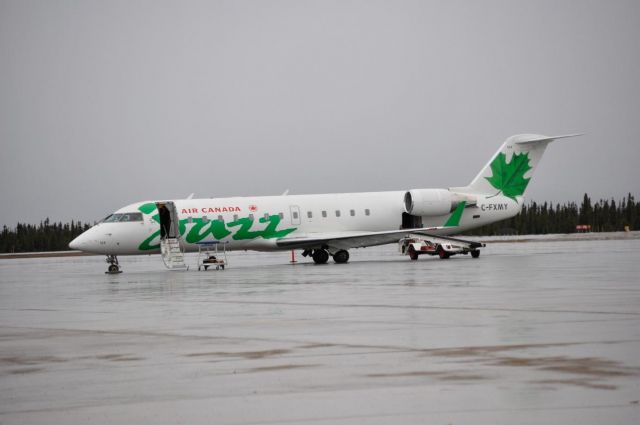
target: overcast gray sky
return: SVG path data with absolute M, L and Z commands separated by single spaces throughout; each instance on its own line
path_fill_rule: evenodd
M 181 198 L 194 191 L 199 197 L 279 194 L 288 188 L 294 193 L 371 191 L 466 185 L 507 137 L 519 133 L 561 134 L 584 131 L 585 137 L 552 143 L 526 193 L 529 199 L 554 201 L 579 200 L 586 191 L 596 198 L 640 195 L 640 1 L 632 1 L 48 1 L 0 1 L 0 225 L 51 219 L 94 221 L 124 205 L 138 200 Z

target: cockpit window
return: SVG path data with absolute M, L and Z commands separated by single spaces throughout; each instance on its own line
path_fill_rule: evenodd
M 139 222 L 143 221 L 143 217 L 142 213 L 138 212 L 132 212 L 128 213 L 119 213 L 113 214 L 104 219 L 103 222 L 107 223 L 120 222 Z

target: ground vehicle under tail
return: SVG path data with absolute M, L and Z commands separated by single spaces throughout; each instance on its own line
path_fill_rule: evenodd
M 408 255 L 411 260 L 417 260 L 420 255 L 425 255 L 438 256 L 442 259 L 447 259 L 454 255 L 461 254 L 470 254 L 474 258 L 478 258 L 480 254 L 480 248 L 486 246 L 483 243 L 455 238 L 441 237 L 431 237 L 427 238 L 417 235 L 410 235 L 400 240 L 398 244 L 399 252 L 404 255 Z

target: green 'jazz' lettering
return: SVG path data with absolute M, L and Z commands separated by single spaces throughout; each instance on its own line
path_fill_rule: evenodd
M 213 220 L 205 222 L 200 218 L 192 218 L 193 225 L 187 233 L 187 229 L 188 219 L 183 219 L 179 221 L 179 231 L 182 236 L 186 233 L 185 240 L 189 243 L 196 243 L 205 239 L 210 235 L 216 240 L 220 240 L 232 234 L 232 231 L 228 228 L 239 227 L 232 237 L 235 240 L 249 240 L 261 237 L 265 239 L 280 238 L 285 236 L 296 230 L 296 227 L 276 230 L 281 221 L 280 215 L 273 215 L 259 218 L 260 223 L 268 223 L 264 230 L 250 230 L 255 221 L 248 217 L 244 217 L 226 224 L 221 220 Z M 157 230 L 139 245 L 139 250 L 145 251 L 150 250 L 155 250 L 160 248 L 160 230 Z M 146 215 L 156 212 L 156 207 L 154 203 L 147 203 L 137 208 Z M 155 222 L 160 223 L 159 216 L 160 215 L 156 214 L 151 217 Z
M 138 249 L 143 251 L 159 249 L 160 247 L 159 240 L 158 238 L 158 242 L 152 245 L 152 241 L 160 236 L 160 230 L 157 230 L 159 231 L 153 233 L 150 237 L 145 240 L 139 245 Z
M 229 222 L 228 225 L 230 227 L 241 226 L 232 237 L 235 240 L 247 240 L 254 239 L 258 237 L 262 236 L 262 231 L 250 231 L 251 226 L 252 226 L 254 221 L 250 217 L 240 218 L 235 221 Z
M 196 243 L 206 238 L 210 233 L 214 239 L 219 240 L 225 238 L 232 233 L 226 229 L 223 221 L 219 220 L 213 220 L 206 222 L 199 218 L 193 219 L 194 225 L 189 231 L 186 236 L 186 241 L 190 243 Z
M 269 223 L 267 227 L 263 231 L 262 237 L 266 239 L 275 238 L 281 238 L 296 230 L 296 228 L 292 228 L 284 229 L 277 231 L 276 229 L 281 220 L 280 215 L 272 215 L 267 218 L 263 217 L 258 220 L 262 223 Z
M 151 202 L 142 205 L 138 207 L 139 211 L 143 213 L 144 214 L 149 214 L 155 211 L 156 211 L 157 207 L 155 203 L 151 203 Z

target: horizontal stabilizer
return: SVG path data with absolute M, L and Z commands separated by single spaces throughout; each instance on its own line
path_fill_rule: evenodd
M 555 136 L 536 136 L 532 138 L 528 138 L 525 140 L 519 141 L 514 142 L 519 145 L 523 145 L 541 142 L 548 142 L 553 141 L 559 139 L 575 137 L 583 135 L 582 133 L 576 133 L 574 134 L 563 135 Z

